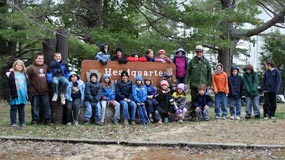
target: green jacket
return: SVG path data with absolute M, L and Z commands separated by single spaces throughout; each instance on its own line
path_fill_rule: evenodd
M 258 77 L 256 73 L 257 72 L 252 71 L 251 74 L 250 74 L 246 72 L 243 75 L 244 89 L 246 97 L 247 96 L 254 96 L 258 95 Z
M 190 87 L 193 88 L 197 88 L 199 84 L 204 84 L 207 86 L 211 86 L 212 82 L 212 70 L 208 60 L 203 56 L 200 61 L 196 55 L 189 63 L 187 67 L 187 71 L 185 79 L 185 83 L 188 84 L 189 84 L 190 81 Z

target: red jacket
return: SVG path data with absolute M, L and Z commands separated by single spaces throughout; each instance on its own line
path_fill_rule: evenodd
M 225 92 L 227 94 L 229 93 L 228 80 L 228 78 L 226 72 L 223 72 L 219 74 L 215 73 L 213 73 L 212 78 L 212 84 L 214 89 L 214 93 L 217 94 L 219 92 Z

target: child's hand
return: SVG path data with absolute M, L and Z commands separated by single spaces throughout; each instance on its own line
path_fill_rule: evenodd
M 209 109 L 209 107 L 210 106 L 206 105 L 205 104 L 204 109 Z

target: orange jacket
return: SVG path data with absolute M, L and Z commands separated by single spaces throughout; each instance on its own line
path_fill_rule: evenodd
M 217 94 L 219 92 L 225 92 L 228 96 L 229 91 L 228 82 L 228 78 L 226 72 L 223 72 L 220 74 L 213 73 L 212 78 L 212 84 L 214 89 L 214 93 Z

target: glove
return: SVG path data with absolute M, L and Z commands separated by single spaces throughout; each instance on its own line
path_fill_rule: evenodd
M 114 107 L 114 100 L 110 100 L 109 102 L 109 106 Z
M 182 114 L 182 110 L 181 109 L 177 109 L 179 110 L 176 110 L 176 114 Z
M 107 100 L 106 96 L 102 96 L 101 99 L 105 101 Z
M 102 60 L 101 58 L 99 61 L 102 65 L 106 65 L 107 63 L 107 62 Z

